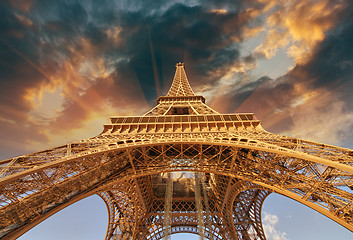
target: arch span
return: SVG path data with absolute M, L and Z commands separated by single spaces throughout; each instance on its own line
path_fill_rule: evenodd
M 271 148 L 267 146 L 238 139 L 240 143 L 230 143 L 231 139 L 227 139 L 183 142 L 175 139 L 169 141 L 141 142 L 132 141 L 128 143 L 107 145 L 82 153 L 72 154 L 68 156 L 8 175 L 0 180 L 5 205 L 1 208 L 2 216 L 8 216 L 2 224 L 2 236 L 12 236 L 26 231 L 42 220 L 78 200 L 95 193 L 103 192 L 108 188 L 122 181 L 165 172 L 180 171 L 190 171 L 225 176 L 257 185 L 292 198 L 316 210 L 347 228 L 353 232 L 351 205 L 353 199 L 352 194 L 341 189 L 342 185 L 346 184 L 346 179 L 351 177 L 351 173 L 340 167 L 347 164 L 338 162 L 325 165 L 329 161 L 316 156 L 311 156 L 307 153 L 289 153 L 278 148 Z M 19 201 L 6 195 L 7 190 L 12 190 Z M 30 184 L 36 180 L 35 188 Z
M 87 240 L 104 239 L 106 232 L 106 228 L 108 221 L 108 214 L 105 203 L 99 196 L 95 194 L 80 200 L 63 209 L 49 217 L 19 237 L 18 240 L 44 240 L 49 239 L 53 240 L 72 239 L 83 239 Z

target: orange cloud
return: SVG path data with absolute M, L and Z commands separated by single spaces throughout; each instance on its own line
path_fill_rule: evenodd
M 243 27 L 242 30 L 242 37 L 245 38 L 254 37 L 258 35 L 262 30 L 263 32 L 263 28 L 262 26 L 258 26 L 256 27 Z
M 122 27 L 118 27 L 114 26 L 116 27 L 109 28 L 105 30 L 105 34 L 107 35 L 108 39 L 110 39 L 112 40 L 114 44 L 118 46 L 118 45 L 122 44 L 123 40 L 123 39 L 120 35 L 120 34 L 123 29 Z
M 285 32 L 279 32 L 278 29 L 269 29 L 267 33 L 269 37 L 266 38 L 263 43 L 262 43 L 254 50 L 256 54 L 261 55 L 262 55 L 268 59 L 269 59 L 275 56 L 277 52 L 278 48 L 282 48 L 286 47 L 289 43 L 289 38 L 287 33 Z
M 27 11 L 28 13 L 33 5 L 33 1 L 31 0 L 7 0 L 8 3 L 14 7 L 22 11 L 27 13 Z
M 225 9 L 213 9 L 208 12 L 216 14 L 220 15 L 223 15 L 227 13 L 228 11 Z
M 68 57 L 60 56 L 58 58 L 59 63 L 46 63 L 42 69 L 47 78 L 36 86 L 27 89 L 24 98 L 31 107 L 27 120 L 29 125 L 36 126 L 43 126 L 38 130 L 41 135 L 46 136 L 46 142 L 34 141 L 27 143 L 27 147 L 33 151 L 38 149 L 51 147 L 83 138 L 92 137 L 102 132 L 103 124 L 108 123 L 110 115 L 119 115 L 128 114 L 132 115 L 141 114 L 148 110 L 148 106 L 144 97 L 143 92 L 139 84 L 137 77 L 129 76 L 128 79 L 120 74 L 107 59 L 100 55 L 99 47 L 93 45 L 86 38 L 81 38 L 78 42 L 79 48 L 72 45 L 68 46 L 69 52 Z M 57 68 L 56 70 L 52 65 L 56 64 Z M 49 71 L 49 69 L 55 69 L 54 71 Z
M 340 17 L 340 13 L 346 6 L 346 2 L 342 1 L 336 1 L 333 3 L 329 0 L 315 1 L 317 0 L 301 0 L 287 1 L 265 0 L 261 0 L 262 2 L 267 4 L 273 8 L 263 13 L 268 16 L 266 20 L 266 26 L 268 29 L 263 43 L 256 48 L 256 53 L 262 54 L 267 58 L 273 57 L 276 53 L 277 49 L 282 48 L 287 50 L 287 54 L 294 59 L 296 63 L 302 63 L 306 60 L 314 46 L 325 38 L 325 32 L 332 28 L 336 23 Z
M 33 26 L 33 22 L 28 18 L 22 15 L 16 14 L 15 15 L 16 19 L 22 24 L 27 27 L 31 27 Z

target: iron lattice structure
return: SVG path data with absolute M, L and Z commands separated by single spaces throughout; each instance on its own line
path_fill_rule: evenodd
M 111 117 L 111 123 L 105 125 L 102 133 L 97 136 L 50 149 L 1 161 L 0 177 L 0 238 L 13 240 L 53 214 L 77 201 L 96 193 L 105 201 L 109 215 L 108 227 L 105 239 L 167 239 L 172 233 L 187 232 L 197 234 L 206 239 L 265 239 L 261 221 L 261 209 L 264 199 L 273 192 L 289 197 L 319 212 L 353 232 L 353 150 L 289 137 L 266 132 L 253 114 L 220 114 L 206 105 L 204 97 L 195 95 L 188 82 L 183 64 L 176 64 L 176 71 L 172 85 L 167 95 L 159 98 L 157 106 L 142 116 L 122 117 Z

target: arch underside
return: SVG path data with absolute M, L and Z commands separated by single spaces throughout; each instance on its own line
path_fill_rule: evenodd
M 109 146 L 102 150 L 80 155 L 72 150 L 71 155 L 53 164 L 46 162 L 44 167 L 24 169 L 29 173 L 15 173 L 13 179 L 9 174 L 1 183 L 1 202 L 0 215 L 4 216 L 0 223 L 0 236 L 9 239 L 17 237 L 59 210 L 89 195 L 98 194 L 108 203 L 109 223 L 106 239 L 112 239 L 122 233 L 135 239 L 159 239 L 163 237 L 163 213 L 164 199 L 154 196 L 150 177 L 157 176 L 164 172 L 186 171 L 204 173 L 207 179 L 211 219 L 207 225 L 205 218 L 206 237 L 211 235 L 216 239 L 246 239 L 252 234 L 257 239 L 265 239 L 261 223 L 261 204 L 268 193 L 275 192 L 288 196 L 318 211 L 352 231 L 353 231 L 353 214 L 352 209 L 353 197 L 351 188 L 352 174 L 344 170 L 305 159 L 300 153 L 296 156 L 283 152 L 242 144 L 232 144 L 220 141 L 209 142 L 168 142 L 129 144 L 117 148 Z M 189 215 L 182 216 L 172 212 L 172 232 L 198 232 L 195 222 L 196 216 L 190 208 Z M 350 164 L 351 157 L 340 153 L 337 158 L 331 151 L 332 159 L 340 159 L 339 164 Z M 192 197 L 181 206 L 193 206 L 190 202 L 195 201 Z M 45 156 L 37 157 L 40 163 Z M 141 236 L 135 235 L 138 229 Z M 157 205 L 162 209 L 157 211 Z M 255 200 L 251 204 L 248 200 Z M 235 214 L 229 216 L 230 211 Z M 179 200 L 173 198 L 175 203 Z M 313 149 L 313 155 L 317 156 Z
M 265 239 L 261 221 L 261 207 L 264 200 L 270 192 L 262 187 L 248 182 L 238 180 L 234 178 L 222 175 L 212 174 L 206 183 L 208 189 L 207 194 L 208 195 L 209 213 L 206 212 L 205 202 L 205 198 L 202 199 L 205 237 L 208 239 Z M 106 239 L 148 239 L 155 240 L 165 238 L 164 224 L 165 218 L 164 209 L 165 211 L 164 199 L 156 196 L 157 193 L 150 189 L 150 181 L 156 178 L 157 173 L 153 176 L 146 176 L 129 180 L 110 187 L 108 191 L 101 192 L 99 194 L 105 202 L 107 206 L 109 218 Z M 178 233 L 190 233 L 199 234 L 198 222 L 196 205 L 194 196 L 186 196 L 182 197 L 178 196 L 172 201 L 171 220 L 171 234 Z M 144 198 L 139 198 L 138 194 L 141 188 L 146 190 L 142 194 Z M 217 189 L 213 184 L 218 183 Z M 173 185 L 179 185 L 178 181 Z

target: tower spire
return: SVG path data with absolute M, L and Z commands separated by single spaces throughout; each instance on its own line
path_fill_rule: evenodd
M 184 67 L 184 63 L 179 62 L 179 63 L 176 64 L 176 70 L 172 85 L 168 93 L 167 92 L 167 96 L 173 97 L 174 96 L 193 96 L 195 95 L 192 89 L 191 88 L 186 75 Z
M 144 116 L 149 116 L 154 115 L 158 116 L 165 115 L 189 115 L 212 114 L 220 114 L 205 104 L 205 98 L 200 95 L 195 95 L 188 81 L 185 71 L 184 67 L 184 63 L 180 62 L 176 64 L 176 69 L 173 81 L 171 87 L 166 96 L 162 96 L 157 99 L 158 105 L 145 114 Z

